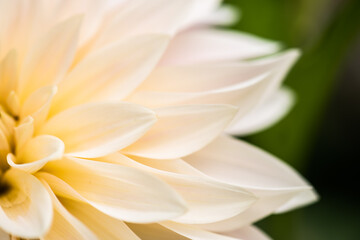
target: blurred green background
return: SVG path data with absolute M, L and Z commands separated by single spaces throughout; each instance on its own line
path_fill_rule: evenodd
M 251 142 L 274 154 L 289 163 L 299 171 L 315 186 L 321 197 L 319 202 L 311 206 L 281 215 L 273 215 L 257 224 L 276 240 L 360 240 L 359 173 L 360 145 L 360 0 L 228 0 L 224 2 L 238 7 L 241 12 L 241 20 L 233 28 L 284 43 L 285 48 L 300 48 L 303 54 L 286 79 L 285 84 L 294 89 L 297 95 L 297 104 L 287 117 L 270 129 L 247 138 Z

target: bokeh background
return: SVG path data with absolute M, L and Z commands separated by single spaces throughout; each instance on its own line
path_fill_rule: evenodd
M 287 117 L 270 129 L 245 139 L 274 154 L 290 164 L 300 172 L 315 186 L 321 197 L 319 202 L 311 206 L 281 215 L 274 215 L 259 222 L 258 225 L 276 240 L 360 240 L 360 183 L 359 179 L 360 173 L 360 109 L 360 0 L 228 0 L 224 2 L 233 5 L 241 11 L 241 19 L 233 28 L 284 43 L 284 48 L 300 48 L 303 54 L 286 79 L 285 84 L 294 89 L 297 95 L 297 104 Z

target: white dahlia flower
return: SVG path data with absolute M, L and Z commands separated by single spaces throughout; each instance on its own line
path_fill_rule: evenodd
M 226 134 L 248 134 L 268 126 L 283 115 L 291 105 L 292 95 L 290 91 L 280 87 L 282 79 L 298 55 L 296 50 L 273 54 L 279 50 L 279 45 L 244 34 L 216 29 L 211 26 L 230 23 L 235 17 L 229 8 L 220 6 L 219 0 L 0 0 L 0 239 L 44 239 L 157 240 L 166 239 L 227 240 L 236 239 L 251 240 L 268 239 L 250 224 L 272 213 L 283 212 L 314 201 L 316 196 L 311 187 L 296 172 L 274 157 Z

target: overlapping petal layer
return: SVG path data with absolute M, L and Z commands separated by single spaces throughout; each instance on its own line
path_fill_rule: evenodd
M 299 54 L 296 49 L 274 54 L 280 50 L 279 44 L 246 34 L 213 28 L 212 25 L 224 25 L 236 19 L 234 11 L 227 6 L 221 6 L 221 0 L 137 0 L 54 0 L 50 1 L 0 0 L 0 238 L 9 235 L 19 238 L 62 239 L 88 240 L 93 239 L 159 240 L 164 239 L 195 240 L 224 239 L 258 240 L 269 238 L 250 224 L 270 214 L 287 211 L 314 201 L 317 197 L 310 185 L 288 166 L 272 156 L 243 142 L 222 135 L 226 133 L 244 135 L 264 129 L 280 119 L 291 107 L 294 99 L 290 90 L 281 87 L 281 82 Z

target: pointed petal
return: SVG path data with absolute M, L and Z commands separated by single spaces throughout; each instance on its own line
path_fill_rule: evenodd
M 230 232 L 224 233 L 224 235 L 225 235 L 237 238 L 237 239 L 248 240 L 271 240 L 271 238 L 269 237 L 255 226 L 249 226 Z
M 125 221 L 143 223 L 154 222 L 171 219 L 184 213 L 185 209 L 183 201 L 176 193 L 163 182 L 156 178 L 142 171 L 136 169 L 118 165 L 87 160 L 72 158 L 50 163 L 45 168 L 46 172 L 56 175 L 58 180 L 49 177 L 45 174 L 40 175 L 49 182 L 56 194 L 68 196 L 72 194 L 74 197 L 88 203 L 100 211 L 112 217 Z M 64 182 L 71 189 L 64 191 L 58 187 L 64 186 Z M 77 195 L 73 195 L 75 190 Z
M 131 230 L 125 223 L 121 221 L 111 217 L 97 210 L 91 206 L 87 204 L 81 202 L 63 198 L 61 201 L 64 206 L 68 209 L 68 211 L 83 223 L 97 235 L 98 239 L 126 240 L 140 240 Z
M 127 224 L 130 228 L 136 235 L 140 237 L 141 240 L 155 240 L 153 239 L 160 240 L 192 240 L 189 238 L 187 238 L 172 231 L 164 227 L 159 224 L 137 224 L 127 223 Z
M 0 196 L 0 227 L 10 234 L 24 238 L 38 238 L 43 236 L 50 228 L 53 215 L 53 211 L 50 197 L 46 190 L 40 181 L 33 176 L 27 173 L 14 169 L 10 169 L 4 174 L 1 184 L 8 184 L 9 190 Z
M 156 112 L 159 120 L 149 132 L 136 142 L 128 147 L 122 150 L 122 152 L 133 155 L 150 158 L 159 159 L 173 159 L 188 155 L 200 149 L 210 142 L 223 131 L 223 130 L 232 119 L 237 110 L 236 108 L 230 105 L 212 105 L 187 105 L 156 109 Z
M 20 119 L 24 119 L 26 117 L 30 116 L 32 117 L 34 121 L 34 125 L 35 129 L 37 129 L 43 124 L 46 119 L 47 118 L 50 107 L 51 102 L 53 98 L 57 91 L 57 87 L 55 86 L 47 86 L 40 88 L 30 95 L 24 103 L 22 107 L 20 115 Z
M 150 107 L 162 107 L 171 105 L 190 104 L 230 104 L 238 106 L 240 111 L 238 115 L 242 115 L 252 109 L 261 99 L 261 95 L 265 91 L 267 86 L 274 80 L 271 73 L 272 71 L 271 66 L 263 68 L 248 64 L 229 63 L 231 64 L 209 64 L 185 66 L 168 67 L 158 68 L 153 73 L 137 90 L 129 99 L 132 102 L 141 104 Z
M 39 134 L 47 134 L 56 136 L 62 140 L 65 144 L 65 153 L 79 157 L 90 157 L 92 158 L 102 156 L 120 150 L 135 141 L 145 133 L 156 121 L 156 117 L 152 111 L 141 106 L 128 103 L 92 103 L 77 106 L 64 111 L 56 115 L 46 122 L 44 126 L 39 130 Z
M 4 104 L 5 103 L 9 93 L 15 90 L 17 85 L 18 80 L 17 61 L 17 55 L 15 51 L 14 50 L 9 52 L 5 58 L 0 62 L 0 87 L 1 85 L 0 92 L 0 103 Z
M 76 16 L 57 25 L 50 30 L 43 38 L 38 41 L 36 45 L 32 47 L 25 60 L 20 76 L 19 91 L 20 95 L 20 99 L 23 103 L 27 97 L 33 92 L 38 89 L 45 86 L 54 84 L 59 82 L 65 74 L 69 67 L 74 56 L 76 48 L 78 34 L 81 22 L 81 17 Z
M 162 35 L 145 35 L 143 36 L 129 39 L 99 50 L 88 56 L 77 65 L 59 85 L 59 91 L 54 100 L 52 108 L 52 114 L 56 113 L 69 107 L 91 101 L 108 100 L 121 100 L 131 92 L 143 81 L 156 65 L 167 44 L 169 37 Z
M 288 203 L 286 210 L 311 203 L 317 199 L 316 195 L 309 184 L 293 170 L 284 163 L 272 156 L 244 142 L 226 136 L 222 136 L 197 153 L 184 158 L 188 163 L 205 174 L 220 181 L 237 186 L 242 187 L 255 194 L 259 199 L 255 204 L 243 213 L 231 219 L 210 225 L 211 229 L 218 231 L 237 228 L 247 225 L 277 211 L 281 207 Z M 291 200 L 293 204 L 288 204 Z
M 152 160 L 150 159 L 146 159 L 136 158 L 136 161 L 118 153 L 107 156 L 98 160 L 139 169 L 150 173 L 163 180 L 181 195 L 185 199 L 188 210 L 186 213 L 175 219 L 173 221 L 190 224 L 194 224 L 207 223 L 229 218 L 239 213 L 244 211 L 252 205 L 256 199 L 251 193 L 245 191 L 241 188 L 215 181 L 206 176 L 192 172 L 192 176 L 170 171 L 175 168 L 171 166 L 162 165 L 161 169 L 153 167 Z
M 238 240 L 238 238 L 234 238 L 215 233 L 209 232 L 205 230 L 199 228 L 195 226 L 176 223 L 167 221 L 168 222 L 165 222 L 161 223 L 161 225 L 179 234 L 194 240 Z
M 258 57 L 277 52 L 279 49 L 279 44 L 258 38 L 244 33 L 234 32 L 226 30 L 204 29 L 195 29 L 179 34 L 171 43 L 162 61 L 162 64 L 167 65 L 187 65 L 196 63 L 232 60 L 237 60 Z
M 14 150 L 18 151 L 18 149 L 22 149 L 25 144 L 33 137 L 34 131 L 34 121 L 32 117 L 30 116 L 26 118 L 16 127 L 14 129 L 15 140 L 16 144 L 15 143 L 16 149 Z
M 193 0 L 173 0 L 170 5 L 166 0 L 154 0 L 150 1 L 142 0 L 133 0 L 127 2 L 125 8 L 123 7 L 116 13 L 115 18 L 111 20 L 109 24 L 103 27 L 99 37 L 96 42 L 94 47 L 97 48 L 101 47 L 125 37 L 133 36 L 152 33 L 172 35 L 177 32 L 187 19 L 190 11 L 193 5 Z
M 234 118 L 232 122 L 226 129 L 226 133 L 233 135 L 247 135 L 256 133 L 270 127 L 284 117 L 289 111 L 293 105 L 295 100 L 294 99 L 295 97 L 293 92 L 289 89 L 283 87 L 274 94 L 266 101 L 255 109 L 250 113 L 244 117 L 240 115 Z
M 16 49 L 20 60 L 22 60 L 24 56 L 26 51 L 39 29 L 40 21 L 42 13 L 43 1 L 39 0 L 28 1 L 26 0 L 14 0 L 10 1 L 0 1 L 0 34 L 1 44 L 0 55 L 0 59 L 10 51 L 13 49 Z
M 44 165 L 50 161 L 61 159 L 64 153 L 64 143 L 59 139 L 53 136 L 47 135 L 42 135 L 34 138 L 29 141 L 23 148 L 18 151 L 16 158 L 11 154 L 8 155 L 7 159 L 10 166 L 17 169 L 31 173 L 33 173 L 41 169 Z
M 80 221 L 71 214 L 67 210 L 61 203 L 50 188 L 46 182 L 43 179 L 42 181 L 46 188 L 51 198 L 54 208 L 54 216 L 53 220 L 52 225 L 49 232 L 41 239 L 46 240 L 61 240 L 65 239 L 80 240 L 96 240 L 98 239 L 93 232 L 89 229 Z

